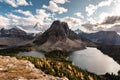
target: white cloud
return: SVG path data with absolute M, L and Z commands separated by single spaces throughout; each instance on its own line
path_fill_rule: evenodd
M 0 15 L 0 27 L 6 26 L 9 25 L 9 19 Z
M 28 18 L 18 16 L 11 13 L 10 14 L 6 14 L 6 15 L 10 20 L 10 25 L 34 25 L 36 22 L 37 24 L 37 22 L 36 18 L 32 17 L 26 17 Z
M 53 12 L 58 12 L 60 14 L 67 12 L 68 10 L 63 7 L 58 6 L 55 2 L 51 1 L 49 2 L 49 6 L 43 5 L 43 8 L 47 9 Z
M 114 3 L 113 7 L 110 12 L 113 16 L 114 15 L 120 16 L 120 0 L 115 0 Z
M 25 0 L 0 0 L 0 2 L 4 2 L 12 6 L 12 7 L 25 6 L 32 5 L 32 2 L 29 2 L 29 3 Z
M 88 20 L 86 21 L 83 23 L 82 22 L 82 27 L 83 27 L 85 32 L 90 32 L 88 33 L 92 32 L 96 32 L 98 29 L 99 28 L 100 28 L 97 23 L 97 21 L 93 18 L 91 17 L 86 19 Z
M 82 12 L 78 12 L 73 14 L 78 17 L 83 19 L 85 17 L 80 13 Z
M 103 12 L 99 15 L 97 20 L 96 23 L 103 24 L 101 23 L 108 24 L 112 24 L 118 22 L 120 22 L 120 21 L 117 21 L 120 19 L 120 15 L 116 14 L 115 11 L 111 11 L 113 12 L 108 13 L 110 12 Z
M 113 1 L 114 0 L 105 0 L 101 2 L 98 4 L 98 7 L 110 6 Z
M 25 11 L 18 9 L 20 10 L 16 10 L 14 11 L 25 15 L 26 16 L 33 16 L 31 12 L 29 11 Z
M 88 20 L 81 25 L 86 29 L 87 32 L 94 32 L 103 30 L 110 31 L 115 31 L 120 33 L 120 29 L 119 31 L 120 27 L 120 16 L 112 16 L 111 14 L 103 12 L 103 13 L 100 14 L 99 17 L 100 20 L 97 21 L 92 18 L 86 19 Z
M 9 13 L 11 14 L 6 14 L 7 18 L 11 19 L 10 20 L 10 24 L 8 25 L 10 25 L 13 24 L 11 25 L 16 24 L 20 24 L 21 17 L 19 16 L 13 15 L 15 14 Z
M 63 17 L 65 18 L 61 18 L 60 20 L 68 23 L 68 24 L 70 28 L 77 27 L 81 25 L 81 20 L 79 18 L 69 17 Z
M 85 22 L 87 23 L 82 24 L 82 28 L 83 26 L 86 30 L 86 32 L 91 32 L 95 31 L 95 27 L 94 29 L 95 25 L 94 25 L 89 22 Z
M 100 24 L 104 21 L 107 16 L 110 16 L 110 14 L 106 12 L 102 12 L 98 17 L 98 23 Z
M 120 15 L 118 15 L 114 13 L 103 12 L 99 15 L 99 19 L 97 23 L 102 24 L 109 24 L 120 23 Z M 112 12 L 114 12 L 113 10 Z
M 70 1 L 67 0 L 50 0 L 56 3 L 62 4 L 66 4 L 65 3 Z
M 10 19 L 10 23 L 13 25 L 33 25 L 37 23 L 37 22 L 41 25 L 47 24 L 44 22 L 47 20 L 49 20 L 50 22 L 51 17 L 50 19 L 51 15 L 52 14 L 46 13 L 46 11 L 42 9 L 37 9 L 36 11 L 36 15 L 28 14 L 31 16 L 24 17 L 18 16 L 11 13 L 5 15 Z M 26 12 L 22 12 L 21 10 L 18 10 L 18 12 L 28 15 Z M 49 22 L 48 21 L 48 23 L 49 23 Z
M 120 4 L 120 0 L 106 0 L 102 1 L 96 5 L 92 5 L 92 7 L 90 11 L 88 7 L 88 10 L 85 11 L 88 13 L 88 17 L 89 16 L 93 15 L 94 12 L 100 8 L 104 7 L 108 7 L 111 9 L 109 11 L 103 12 L 94 19 L 93 18 L 89 19 L 91 18 L 87 19 L 87 20 L 83 25 L 84 29 L 85 27 L 88 32 L 93 32 L 103 30 L 111 30 L 112 32 L 112 30 L 120 33 L 120 29 L 119 31 L 120 27 L 120 13 L 119 15 L 120 11 L 120 7 L 119 9 L 120 5 L 118 4 Z
M 97 9 L 100 8 L 104 7 L 109 6 L 112 4 L 113 0 L 105 0 L 100 2 L 96 5 L 90 4 L 87 6 L 86 7 L 87 16 L 89 16 L 93 15 L 94 11 L 95 13 Z
M 114 24 L 116 25 L 111 26 L 111 28 L 106 29 L 109 31 L 115 31 L 119 33 L 120 33 L 120 23 L 118 24 Z
M 97 7 L 91 4 L 89 4 L 86 8 L 87 15 L 90 16 L 96 11 Z
M 52 14 L 46 13 L 47 12 L 43 9 L 37 9 L 36 12 L 37 15 L 35 15 L 35 18 L 41 22 L 38 23 L 43 24 L 44 20 L 48 20 L 51 15 Z
M 105 30 L 111 27 L 111 25 L 102 24 L 104 20 L 105 21 L 105 19 L 108 15 L 107 13 L 102 13 L 101 15 L 99 15 L 99 19 L 98 18 L 92 18 L 91 16 L 90 18 L 87 18 L 87 21 L 85 21 L 82 25 L 83 28 L 85 28 L 86 31 L 85 32 L 90 32 L 91 33 L 91 32 L 97 32 L 97 31 Z M 99 20 L 100 19 L 100 20 Z
M 91 24 L 96 24 L 97 22 L 94 18 L 90 17 L 91 18 L 87 18 L 87 22 L 89 22 Z
M 111 24 L 120 23 L 120 16 L 110 16 L 106 17 L 102 24 Z

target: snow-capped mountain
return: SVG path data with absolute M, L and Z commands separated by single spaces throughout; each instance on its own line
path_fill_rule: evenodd
M 4 28 L 6 29 L 17 28 L 27 33 L 33 33 L 34 34 L 43 33 L 45 30 L 42 25 L 41 25 L 38 23 L 37 23 L 33 25 L 10 25 Z
M 42 31 L 41 25 L 38 23 L 37 23 L 33 26 L 33 30 L 34 29 L 38 31 Z
M 36 34 L 41 32 L 42 33 L 43 32 L 41 26 L 37 23 L 34 25 L 18 25 L 17 27 L 22 30 L 26 32 L 27 33 L 32 33 Z
M 83 33 L 83 31 L 79 29 L 74 30 L 74 32 L 78 34 L 80 33 Z
M 2 28 L 0 31 L 0 45 L 14 46 L 23 45 L 30 43 L 35 37 L 34 38 L 34 34 L 29 34 L 22 30 L 17 27 L 15 27 L 8 29 Z

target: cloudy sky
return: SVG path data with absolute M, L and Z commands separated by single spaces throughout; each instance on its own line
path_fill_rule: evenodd
M 120 32 L 120 26 L 119 28 L 120 22 L 120 0 L 0 0 L 0 27 L 9 27 L 9 25 L 36 25 L 34 24 L 38 23 L 42 26 L 40 27 L 48 27 L 54 20 L 58 20 L 58 19 L 62 21 L 66 21 L 69 25 L 71 29 L 76 29 L 78 28 L 82 30 L 87 32 L 91 32 L 103 30 L 113 30 L 119 32 Z M 26 26 L 28 27 L 30 26 Z

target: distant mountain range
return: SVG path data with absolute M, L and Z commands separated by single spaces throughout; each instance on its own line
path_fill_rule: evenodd
M 32 43 L 33 39 L 37 36 L 41 35 L 44 31 L 44 29 L 39 25 L 41 24 L 37 23 L 33 26 L 34 25 L 26 25 L 24 26 L 20 25 L 16 25 L 16 26 L 11 25 L 7 28 L 1 28 L 0 31 L 0 45 L 13 46 L 18 46 L 27 44 Z
M 34 43 L 40 47 L 42 49 L 44 48 L 50 50 L 54 49 L 67 50 L 73 50 L 82 49 L 86 46 L 83 45 L 93 45 L 93 43 L 103 44 L 108 45 L 120 45 L 120 35 L 118 34 L 114 31 L 101 31 L 94 33 L 86 33 L 78 29 L 74 31 L 71 30 L 66 22 L 62 22 L 57 20 L 53 22 L 49 29 L 47 29 L 44 33 L 44 29 L 41 28 L 39 23 L 37 23 L 33 26 L 15 26 L 9 29 L 2 28 L 0 31 L 0 45 L 23 45 L 29 43 L 31 43 L 34 39 Z M 29 29 L 30 31 L 30 32 L 28 31 Z M 35 35 L 36 33 L 36 37 Z
M 92 33 L 84 33 L 86 32 L 79 33 L 79 37 L 80 36 L 89 40 L 95 43 L 106 45 L 120 45 L 120 36 L 117 32 L 113 31 L 98 31 L 100 32 Z
M 0 45 L 14 46 L 22 45 L 27 44 L 33 40 L 35 36 L 33 35 L 35 34 L 30 34 L 29 32 L 29 34 L 22 30 L 16 27 L 9 29 L 2 28 L 0 31 Z
M 36 25 L 27 25 L 21 26 L 23 25 L 17 25 L 16 27 L 26 32 L 27 33 L 35 33 L 33 34 L 43 33 L 44 31 L 43 25 L 42 27 L 39 23 L 34 24 Z
M 83 31 L 79 29 L 77 29 L 73 31 L 78 34 L 83 33 Z
M 43 33 L 46 29 L 46 28 L 38 23 L 37 23 L 33 25 L 10 25 L 6 27 L 5 28 L 5 29 L 18 28 L 23 31 L 27 33 L 35 33 L 33 34 Z
M 81 40 L 81 39 L 74 31 L 70 30 L 67 23 L 63 22 L 56 20 L 58 21 L 54 21 L 49 29 L 44 32 L 41 36 L 38 36 L 34 42 L 35 44 L 39 46 L 39 49 L 45 49 L 49 51 L 50 50 L 58 49 L 61 50 L 73 51 L 74 50 L 84 49 L 86 47 L 82 44 L 84 44 Z
M 3 28 L 0 30 L 0 37 L 7 37 L 16 38 L 20 38 L 25 40 L 26 39 L 33 39 L 33 34 L 29 34 L 22 30 L 16 27 L 16 28 L 7 29 Z

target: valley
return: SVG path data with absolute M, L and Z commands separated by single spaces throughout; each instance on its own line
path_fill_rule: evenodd
M 0 80 L 120 80 L 120 0 L 0 0 Z
M 86 36 L 82 35 L 83 36 L 77 34 L 73 31 L 69 29 L 67 23 L 58 21 L 54 21 L 50 28 L 43 33 L 33 37 L 31 40 L 31 42 L 26 44 L 18 45 L 14 42 L 14 45 L 5 43 L 1 44 L 0 55 L 7 56 L 15 57 L 19 59 L 31 61 L 35 66 L 36 68 L 40 69 L 47 74 L 48 74 L 60 77 L 66 77 L 71 80 L 76 80 L 80 79 L 89 80 L 93 79 L 94 80 L 104 80 L 108 79 L 109 80 L 114 80 L 111 78 L 116 78 L 114 79 L 119 80 L 120 78 L 118 74 L 118 72 L 120 69 L 119 61 L 120 61 L 119 56 L 120 58 L 119 51 L 119 46 L 117 45 L 100 45 L 104 43 L 101 42 L 101 44 L 88 39 L 87 38 Z M 15 36 L 14 35 L 13 37 L 14 33 L 11 37 L 8 33 L 7 36 L 13 39 L 17 37 Z M 104 65 L 103 69 L 99 66 Z M 23 39 L 24 38 L 26 37 L 22 37 L 19 39 Z M 110 39 L 105 39 L 105 41 L 109 40 Z M 31 37 L 33 36 L 31 35 L 30 35 Z M 108 63 L 111 62 L 111 64 Z M 23 35 L 26 36 L 28 35 Z

